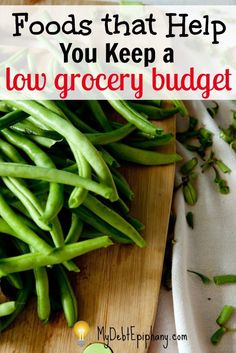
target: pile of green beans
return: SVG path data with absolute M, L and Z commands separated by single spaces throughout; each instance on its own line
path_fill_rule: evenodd
M 150 121 L 166 118 L 179 111 L 176 105 L 168 109 L 162 106 L 162 101 L 148 101 L 141 104 L 121 101 L 90 101 L 86 102 L 42 101 L 0 101 L 0 290 L 5 294 L 5 301 L 0 303 L 0 332 L 6 329 L 23 309 L 30 296 L 36 295 L 39 320 L 45 323 L 49 321 L 53 308 L 58 305 L 62 307 L 67 322 L 70 327 L 74 325 L 78 317 L 76 297 L 66 271 L 80 272 L 74 258 L 100 248 L 111 246 L 114 242 L 122 244 L 135 244 L 142 248 L 146 243 L 140 232 L 144 227 L 142 223 L 129 214 L 129 204 L 135 196 L 130 186 L 118 169 L 122 161 L 147 165 L 160 165 L 173 163 L 181 159 L 180 155 L 157 152 L 156 148 L 169 143 L 174 138 L 170 133 L 166 133 Z M 49 285 L 53 280 L 54 286 Z

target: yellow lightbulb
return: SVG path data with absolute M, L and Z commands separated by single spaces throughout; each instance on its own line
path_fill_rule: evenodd
M 81 345 L 85 344 L 84 343 L 85 338 L 89 332 L 90 330 L 90 328 L 87 322 L 85 321 L 77 321 L 73 327 L 73 330 L 75 334 L 79 339 L 80 346 Z

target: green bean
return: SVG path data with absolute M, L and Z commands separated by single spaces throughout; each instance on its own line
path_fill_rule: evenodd
M 23 289 L 18 291 L 17 297 L 16 297 L 15 301 L 16 307 L 14 312 L 10 315 L 0 320 L 0 333 L 4 331 L 15 319 L 21 312 L 23 309 L 29 298 L 31 292 L 32 284 L 31 276 L 28 275 L 26 278 Z
M 188 205 L 192 206 L 197 203 L 198 197 L 198 191 L 195 187 L 191 181 L 190 179 L 189 181 L 184 183 L 182 187 L 182 191 L 184 196 L 185 201 Z
M 59 247 L 64 245 L 64 237 L 61 225 L 59 220 L 58 217 L 56 217 L 51 221 L 52 227 L 52 228 L 50 232 L 51 236 L 52 236 L 53 242 L 56 247 Z
M 12 193 L 6 186 L 2 185 L 1 186 L 1 192 L 3 196 L 7 198 L 10 203 L 12 204 L 13 201 L 13 204 L 15 200 L 16 202 L 16 198 Z
M 180 171 L 180 173 L 184 175 L 188 175 L 194 170 L 198 163 L 198 159 L 195 157 L 189 160 L 181 166 Z
M 173 163 L 182 160 L 182 157 L 175 153 L 170 154 L 144 150 L 135 148 L 124 144 L 122 143 L 114 143 L 109 145 L 109 147 L 116 157 L 128 161 L 144 165 L 163 165 Z
M 91 168 L 89 164 L 82 154 L 78 151 L 74 149 L 74 146 L 70 146 L 73 152 L 76 159 L 77 166 L 79 166 L 79 176 L 86 178 L 91 179 Z M 75 187 L 70 195 L 68 203 L 70 208 L 76 208 L 80 206 L 83 202 L 87 196 L 87 190 L 83 188 L 79 187 Z
M 65 168 L 75 164 L 75 161 L 74 161 L 69 158 L 59 157 L 58 155 L 50 154 L 50 157 L 55 164 L 56 165 L 61 168 Z M 77 169 L 76 172 L 78 169 L 77 167 Z
M 8 113 L 12 111 L 12 108 L 7 105 L 4 101 L 0 101 L 0 112 L 3 112 Z
M 24 218 L 23 222 L 25 222 L 26 219 L 28 221 L 25 223 L 29 222 L 33 225 L 34 225 L 35 228 L 34 228 L 30 226 L 31 229 L 35 231 L 38 235 L 44 234 L 42 229 L 36 226 L 35 222 L 31 222 L 31 218 L 29 213 L 22 203 L 18 200 L 11 200 L 7 199 L 8 205 L 9 205 L 17 211 L 18 218 L 19 217 L 23 219 Z M 36 228 L 37 230 L 37 231 L 35 230 Z
M 48 230 L 49 230 L 52 237 L 54 243 L 56 247 L 63 246 L 64 242 L 64 238 L 61 226 L 59 221 L 57 217 L 54 218 L 52 222 L 51 229 L 50 227 L 46 228 L 46 226 L 42 221 L 38 220 L 38 216 L 42 215 L 42 210 L 40 206 L 38 204 L 38 209 L 39 213 L 37 213 L 37 208 L 35 211 L 34 206 L 37 206 L 37 200 L 34 200 L 34 194 L 30 195 L 30 192 L 26 192 L 26 198 L 24 194 L 22 196 L 22 191 L 23 187 L 17 191 L 17 188 L 12 190 L 12 186 L 9 181 L 8 183 L 6 180 L 6 183 L 12 191 L 15 191 L 16 195 L 22 202 L 37 225 L 43 229 Z M 72 262 L 67 262 L 69 263 L 64 263 L 64 265 L 68 270 L 77 272 L 79 270 L 78 269 L 77 265 Z M 17 179 L 9 178 L 11 182 L 13 179 L 14 181 L 19 183 Z M 24 218 L 23 220 L 24 224 L 26 222 Z M 29 196 L 29 200 L 27 200 L 27 196 Z M 4 180 L 8 178 L 3 178 Z M 32 226 L 29 227 L 32 229 Z M 36 230 L 37 232 L 37 227 Z
M 32 183 L 29 183 L 29 188 L 36 196 L 39 195 L 47 193 L 49 189 L 49 183 L 44 181 L 33 180 Z M 4 196 L 4 193 L 3 194 Z
M 154 136 L 143 132 L 139 130 L 138 130 L 134 132 L 133 136 L 132 136 L 134 140 L 138 138 L 139 139 L 152 140 L 158 137 L 158 138 L 163 136 L 163 133 L 157 136 Z
M 105 131 L 111 131 L 112 129 L 112 127 L 109 120 L 107 118 L 99 102 L 95 100 L 91 100 L 93 101 L 88 101 L 86 102 L 88 106 L 92 112 L 96 121 L 97 121 L 101 128 Z
M 7 302 L 0 304 L 0 317 L 6 316 L 11 314 L 15 311 L 16 307 L 16 305 L 15 301 L 11 301 Z
M 12 145 L 1 139 L 0 140 L 0 149 L 3 154 L 11 161 L 17 163 L 26 163 L 25 160 L 20 154 L 17 149 L 12 146 Z
M 114 202 L 109 202 L 111 201 L 105 200 L 103 201 L 106 206 L 117 211 L 120 215 L 124 216 L 128 215 L 129 211 L 129 207 L 128 206 L 125 202 L 125 201 L 120 198 L 118 200 Z
M 172 140 L 173 140 L 173 135 L 171 134 L 164 134 L 162 135 L 152 139 L 147 140 L 135 141 L 131 141 L 127 142 L 133 147 L 144 149 L 148 149 L 153 148 L 167 144 Z
M 80 119 L 79 118 L 79 117 L 70 110 L 64 101 L 57 101 L 57 104 L 70 121 L 74 124 L 73 125 L 83 132 L 93 133 L 98 131 L 92 128 Z
M 199 272 L 191 270 L 188 269 L 187 272 L 191 273 L 197 276 L 202 282 L 202 283 L 207 284 L 211 283 L 211 279 L 205 275 Z
M 20 240 L 16 238 L 15 237 L 13 244 L 20 254 L 24 254 L 29 252 L 30 250 L 29 251 L 29 246 L 27 244 Z
M 229 274 L 227 275 L 222 275 L 214 276 L 213 279 L 215 284 L 217 285 L 221 285 L 231 283 L 236 283 L 236 275 Z
M 124 123 L 123 123 L 116 121 L 111 121 L 112 128 L 115 129 L 122 128 L 120 127 L 124 126 Z
M 117 213 L 115 212 L 111 209 L 107 207 L 101 202 L 94 197 L 89 194 L 88 194 L 87 198 L 84 202 L 85 206 L 99 217 L 115 228 L 117 229 L 124 234 L 140 247 L 144 247 L 146 244 L 145 240 L 142 237 L 130 224 Z
M 17 289 L 22 289 L 23 285 L 22 280 L 20 274 L 16 273 L 12 273 L 14 274 L 10 274 L 7 276 L 7 280 L 10 284 L 12 286 Z M 3 243 L 1 240 L 0 246 L 1 244 L 0 251 L 0 258 L 8 257 L 6 252 L 4 248 L 3 250 Z
M 31 141 L 24 137 L 18 134 L 6 129 L 5 128 L 2 132 L 6 139 L 14 145 L 24 151 L 33 162 L 37 165 L 43 167 L 55 168 L 55 165 L 45 152 L 41 150 L 38 146 Z M 47 223 L 48 222 L 55 218 L 58 213 L 61 209 L 63 204 L 63 186 L 55 183 L 50 183 L 49 193 L 44 213 L 42 217 L 42 220 Z
M 89 230 L 85 229 L 82 233 L 81 235 L 81 239 L 91 239 L 96 238 L 101 236 L 105 236 L 103 235 L 105 234 L 98 231 L 94 230 Z
M 9 204 L 10 205 L 14 207 L 15 207 L 15 203 L 17 205 L 16 208 L 17 208 L 19 201 L 17 199 L 7 187 L 3 185 L 2 187 L 1 185 L 1 191 L 2 195 L 6 198 Z M 23 204 L 22 207 L 23 208 L 24 208 Z
M 141 114 L 137 112 L 133 109 L 124 101 L 113 100 L 109 100 L 110 105 L 124 118 L 135 126 L 142 131 L 154 136 L 159 135 L 162 133 L 162 129 L 158 128 L 144 118 Z
M 74 325 L 77 320 L 78 313 L 77 302 L 76 298 L 68 278 L 65 272 L 61 266 L 56 266 L 53 270 L 58 284 L 61 300 L 62 305 L 64 313 L 68 326 L 71 327 Z
M 34 126 L 42 130 L 49 131 L 53 131 L 51 130 L 50 130 L 48 126 L 47 126 L 41 122 L 36 118 L 33 116 L 28 116 L 27 121 L 31 122 Z
M 125 217 L 130 224 L 137 230 L 140 231 L 144 230 L 145 227 L 143 223 L 142 223 L 136 218 L 132 216 L 128 215 L 126 216 Z
M 31 140 L 35 142 L 39 145 L 45 147 L 49 149 L 53 147 L 56 143 L 60 142 L 61 141 L 51 139 L 46 137 L 38 136 L 34 135 L 30 135 L 32 136 L 29 136 L 30 140 Z
M 183 102 L 184 101 L 178 100 L 172 100 L 171 102 L 178 108 L 181 115 L 184 116 L 184 117 L 189 115 L 188 111 Z
M 83 134 L 72 125 L 58 115 L 50 111 L 36 102 L 34 101 L 5 101 L 15 107 L 21 109 L 25 111 L 29 114 L 34 116 L 66 138 L 71 144 L 78 147 L 84 156 L 90 164 L 97 174 L 101 182 L 103 182 L 112 188 L 114 193 L 115 197 L 118 198 L 114 183 L 109 169 L 106 164 L 100 156 L 98 151 L 94 147 Z
M 129 208 L 127 204 L 120 198 L 118 200 L 114 202 L 114 206 L 116 206 L 119 211 L 122 215 L 127 215 L 129 212 Z M 112 205 L 111 206 L 112 208 Z
M 39 103 L 53 112 L 63 117 L 67 120 L 68 120 L 68 119 L 62 110 L 56 103 L 56 102 L 49 100 L 45 100 L 41 101 L 38 101 Z
M 123 195 L 129 200 L 133 200 L 134 196 L 134 192 L 131 190 L 130 186 L 126 180 L 116 169 L 112 169 L 113 178 L 117 187 L 118 191 Z
M 50 304 L 49 291 L 49 283 L 48 278 L 47 271 L 45 267 L 38 267 L 33 269 L 35 280 L 35 284 L 37 299 L 37 311 L 39 319 L 45 323 L 47 323 L 49 319 L 51 308 Z M 35 254 L 35 251 L 31 246 L 31 252 Z
M 108 166 L 116 168 L 120 167 L 120 165 L 116 159 L 105 149 L 103 147 L 99 146 L 99 149 L 98 149 L 102 156 L 102 157 L 107 164 Z
M 20 275 L 21 274 L 16 273 L 12 273 L 7 276 L 7 280 L 11 286 L 17 289 L 21 289 L 23 288 L 22 281 Z
M 74 164 L 73 164 L 67 167 L 63 168 L 64 171 L 72 173 L 76 173 L 74 174 L 78 173 L 78 167 L 76 163 Z
M 71 150 L 75 157 L 76 162 L 79 167 L 79 176 L 91 179 L 91 169 L 89 164 L 82 154 L 75 147 L 69 141 L 69 145 Z M 69 203 L 69 208 L 74 208 L 79 207 L 79 205 L 83 203 L 84 200 L 87 196 L 87 190 L 83 188 L 79 187 L 75 187 L 70 196 L 68 204 Z M 54 102 L 50 101 L 43 101 L 42 104 L 53 112 L 61 116 L 63 119 L 68 120 L 65 114 L 64 113 Z
M 9 127 L 17 123 L 18 122 L 23 120 L 27 118 L 28 114 L 20 110 L 15 110 L 13 111 L 8 113 L 0 118 L 0 130 L 5 129 L 3 128 Z
M 216 333 L 215 331 L 214 333 L 211 337 L 211 342 L 213 345 L 217 345 L 220 341 L 222 337 L 226 331 L 226 328 L 224 327 L 219 327 L 221 328 L 217 329 Z
M 41 180 L 74 186 L 81 186 L 88 190 L 96 193 L 102 196 L 111 200 L 111 201 L 115 201 L 117 198 L 116 194 L 114 194 L 114 190 L 106 185 L 97 183 L 92 180 L 80 177 L 72 173 L 56 169 L 50 168 L 46 168 L 16 163 L 0 163 L 0 176 L 5 176 L 23 178 L 28 179 Z
M 234 311 L 234 307 L 230 305 L 224 305 L 224 306 L 216 320 L 216 323 L 220 326 L 224 325 L 225 327 L 225 325 L 232 315 Z
M 147 100 L 143 102 L 149 104 L 159 107 L 161 106 L 161 100 Z
M 32 230 L 25 224 L 23 223 L 21 219 L 10 207 L 5 200 L 1 194 L 0 195 L 0 214 L 2 218 L 6 221 L 13 230 L 15 232 L 15 236 L 26 243 L 30 245 L 35 249 L 39 251 L 41 251 L 47 254 L 49 254 L 52 250 L 53 249 Z
M 25 187 L 19 179 L 13 178 L 8 178 L 4 177 L 2 178 L 5 184 L 8 188 L 21 202 L 28 212 L 31 217 L 38 226 L 40 228 L 44 230 L 50 231 L 52 229 L 47 224 L 40 219 L 40 218 L 42 214 L 42 210 L 41 206 L 33 193 Z
M 121 233 L 120 231 L 113 227 L 109 224 L 105 222 L 84 206 L 80 206 L 79 208 L 75 210 L 75 211 L 83 222 L 88 224 L 90 225 L 103 234 L 107 234 L 109 236 L 116 242 L 124 244 L 129 244 L 133 242 L 128 238 L 127 238 L 125 234 Z
M 49 288 L 47 272 L 45 267 L 40 267 L 35 269 L 34 268 L 34 273 L 36 286 L 37 302 L 37 310 L 39 319 L 45 323 L 47 323 L 49 319 L 50 313 L 50 307 Z
M 49 290 L 49 286 L 47 272 L 45 267 L 38 267 L 33 270 L 34 272 L 36 290 L 37 298 L 37 310 L 39 319 L 43 321 L 43 322 L 47 322 L 49 318 L 50 314 L 50 307 Z M 28 251 L 27 247 L 24 246 L 24 243 L 20 243 L 18 242 L 17 246 L 20 246 L 20 249 L 21 253 L 27 253 Z M 31 253 L 35 252 L 35 251 L 31 246 Z M 14 273 L 14 275 L 18 274 L 19 273 Z
M 47 266 L 58 264 L 74 258 L 89 252 L 103 247 L 107 247 L 113 244 L 111 240 L 106 236 L 97 238 L 67 245 L 61 248 L 56 248 L 51 252 L 49 256 L 40 252 L 26 254 L 7 258 L 3 259 L 0 259 L 0 277 L 6 276 L 10 273 L 21 272 L 33 269 L 38 267 Z
M 13 230 L 3 218 L 0 218 L 0 233 L 3 233 L 11 235 L 15 237 L 17 236 L 16 232 Z
M 124 125 L 118 129 L 107 132 L 102 133 L 98 133 L 86 134 L 86 135 L 90 142 L 94 144 L 95 145 L 104 145 L 121 140 L 127 136 L 137 128 L 133 125 L 129 123 L 125 125 Z
M 45 222 L 41 221 L 40 217 L 42 213 L 42 209 L 40 204 L 35 196 L 25 185 L 21 180 L 14 178 L 10 178 L 2 177 L 3 181 L 8 188 L 12 193 L 17 198 L 22 202 L 22 204 L 26 209 L 29 214 L 38 226 L 42 229 L 46 230 L 50 230 L 50 228 Z M 22 158 L 17 159 L 17 155 L 14 157 L 16 161 L 22 160 Z M 1 157 L 0 156 L 0 161 L 2 161 Z M 23 161 L 25 162 L 24 158 Z
M 59 220 L 58 217 L 55 217 L 52 223 L 52 229 L 50 233 L 52 237 L 54 245 L 57 247 L 60 247 L 64 245 L 64 237 L 62 228 Z M 80 271 L 77 265 L 72 261 L 66 261 L 68 262 L 63 262 L 63 265 L 70 271 L 78 272 Z
M 134 192 L 131 190 L 130 185 L 126 178 L 125 178 L 124 174 L 123 174 L 117 169 L 111 168 L 112 173 L 113 177 L 115 175 L 126 187 L 128 189 L 131 191 L 132 194 Z
M 11 130 L 29 136 L 34 135 L 32 136 L 37 136 L 49 138 L 54 140 L 55 141 L 62 141 L 63 137 L 56 132 L 51 130 L 45 130 L 40 128 L 36 126 L 27 119 L 25 121 L 21 122 L 18 123 L 11 126 Z
M 83 223 L 79 217 L 78 214 L 74 213 L 72 213 L 71 220 L 71 225 L 68 233 L 65 239 L 65 244 L 67 244 L 74 243 L 78 241 L 80 236 L 83 229 Z
M 174 115 L 175 114 L 179 112 L 179 110 L 176 106 L 176 108 L 160 108 L 155 106 L 142 104 L 138 103 L 133 103 L 129 102 L 128 104 L 134 109 L 140 113 L 144 113 L 145 114 L 152 119 L 154 119 L 161 120 Z
M 38 227 L 36 225 L 32 220 L 28 218 L 29 214 L 28 216 L 17 213 L 19 219 L 30 228 L 37 234 L 41 237 L 45 239 L 48 238 L 44 235 L 46 234 Z M 12 228 L 10 228 L 8 224 L 1 218 L 0 219 L 0 232 L 5 233 L 11 235 L 15 237 L 16 235 Z M 21 211 L 22 213 L 22 210 L 16 207 L 16 209 Z M 14 204 L 13 207 L 15 207 Z M 16 239 L 13 240 L 16 241 Z M 5 228 L 5 232 L 4 230 Z

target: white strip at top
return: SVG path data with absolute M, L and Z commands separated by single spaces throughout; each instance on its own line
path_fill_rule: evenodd
M 236 6 L 151 6 L 147 5 L 117 6 L 57 6 L 0 6 L 0 38 L 0 99 L 155 99 L 236 99 L 236 45 L 235 41 L 236 25 Z

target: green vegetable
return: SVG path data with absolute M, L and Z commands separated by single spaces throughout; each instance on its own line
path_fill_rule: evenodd
M 47 109 L 36 102 L 32 101 L 6 101 L 6 103 L 15 107 L 21 109 L 29 114 L 34 116 L 40 120 L 40 121 L 56 131 L 63 136 L 73 145 L 78 146 L 78 147 L 83 155 L 94 169 L 99 177 L 101 182 L 103 182 L 113 189 L 114 194 L 117 199 L 116 191 L 112 177 L 108 168 L 100 156 L 98 152 L 87 139 L 80 131 L 76 129 L 68 122 L 53 112 L 47 110 Z
M 220 327 L 211 337 L 211 342 L 213 345 L 217 345 L 220 341 L 222 337 L 226 331 L 227 330 L 223 327 Z
M 182 160 L 182 156 L 181 158 L 178 154 L 172 153 L 174 154 L 169 154 L 150 151 L 147 151 L 129 146 L 122 143 L 113 143 L 109 145 L 110 149 L 115 156 L 116 157 L 126 161 L 128 161 L 139 164 L 146 165 L 162 165 L 174 163 L 179 161 Z
M 129 145 L 131 145 L 131 146 L 143 149 L 149 149 L 153 148 L 167 144 L 173 140 L 173 135 L 171 134 L 164 134 L 162 135 L 148 140 L 134 141 L 128 141 Z
M 143 247 L 146 245 L 145 241 L 137 231 L 126 221 L 117 213 L 107 207 L 94 197 L 90 195 L 89 194 L 87 198 L 84 203 L 84 204 L 89 210 L 93 212 L 99 217 L 118 230 L 124 234 L 129 238 L 135 242 L 138 246 Z
M 151 135 L 155 136 L 162 133 L 162 129 L 158 128 L 148 121 L 139 113 L 130 107 L 126 102 L 122 101 L 115 100 L 111 101 L 111 99 L 109 102 L 114 109 L 124 118 L 135 126 L 142 131 Z
M 207 107 L 207 110 L 209 114 L 210 114 L 213 119 L 214 119 L 218 112 L 219 108 L 219 104 L 217 102 L 213 102 L 215 103 L 215 106 L 211 107 Z
M 19 315 L 28 301 L 30 295 L 32 290 L 32 281 L 31 277 L 28 273 L 25 278 L 24 285 L 22 289 L 17 292 L 17 295 L 15 301 L 15 310 L 9 315 L 5 317 L 0 320 L 0 333 L 2 332 L 10 326 L 18 315 Z
M 218 285 L 226 284 L 231 283 L 236 283 L 236 275 L 232 275 L 228 274 L 230 275 L 222 275 L 214 276 L 213 279 L 215 284 Z
M 198 196 L 196 188 L 194 186 L 191 181 L 188 181 L 187 183 L 183 185 L 183 192 L 184 198 L 186 203 L 191 206 L 195 204 L 197 202 Z
M 10 142 L 15 146 L 19 148 L 24 151 L 29 158 L 37 165 L 42 167 L 55 168 L 54 164 L 47 154 L 34 143 L 26 138 L 16 133 L 6 129 L 1 132 L 7 139 Z M 59 212 L 63 205 L 63 186 L 55 183 L 50 183 L 49 193 L 44 213 L 41 218 L 47 222 L 51 221 Z
M 59 296 L 68 326 L 72 327 L 77 319 L 77 301 L 65 270 L 79 272 L 77 265 L 73 262 L 74 258 L 97 249 L 113 245 L 112 240 L 121 244 L 135 244 L 142 248 L 147 244 L 139 232 L 145 227 L 140 221 L 130 215 L 130 207 L 126 202 L 134 199 L 134 194 L 128 182 L 118 170 L 122 159 L 145 165 L 159 165 L 172 163 L 182 159 L 176 154 L 167 154 L 153 150 L 173 140 L 172 134 L 164 133 L 162 129 L 151 123 L 145 113 L 161 119 L 181 110 L 182 102 L 178 103 L 179 107 L 168 109 L 163 107 L 162 102 L 153 100 L 137 104 L 133 103 L 135 110 L 126 101 L 111 101 L 108 108 L 103 102 L 49 101 L 0 101 L 0 177 L 0 233 L 4 233 L 0 238 L 0 278 L 5 277 L 0 282 L 10 290 L 10 300 L 15 302 L 14 312 L 6 309 L 12 304 L 8 303 L 0 308 L 5 316 L 0 319 L 0 331 L 6 330 L 23 308 L 31 294 L 36 294 L 38 315 L 40 320 L 45 323 L 50 319 L 51 312 L 57 307 Z M 116 122 L 117 112 L 128 122 Z M 188 174 L 188 181 L 192 182 L 195 177 L 193 171 Z
M 204 284 L 209 284 L 211 282 L 210 278 L 201 273 L 195 271 L 189 270 L 187 270 L 187 271 L 196 275 L 201 279 Z
M 50 246 L 42 239 L 29 228 L 26 224 L 22 222 L 21 218 L 13 211 L 7 203 L 6 201 L 0 193 L 0 214 L 3 219 L 8 223 L 14 232 L 14 235 L 19 238 L 19 239 L 32 246 L 33 248 L 46 254 L 49 254 L 52 250 L 51 246 Z
M 232 315 L 234 311 L 234 307 L 229 305 L 225 305 L 219 315 L 216 321 L 217 324 L 221 326 L 222 326 L 227 323 L 227 322 L 230 318 Z
M 187 175 L 191 172 L 192 172 L 194 168 L 195 168 L 198 163 L 198 159 L 197 158 L 193 158 L 181 166 L 180 171 L 183 175 Z
M 194 228 L 193 213 L 192 212 L 188 212 L 186 216 L 187 224 L 188 222 L 189 227 L 193 229 Z
M 102 183 L 97 183 L 92 180 L 81 177 L 75 174 L 51 168 L 38 167 L 29 165 L 13 163 L 0 163 L 0 176 L 6 176 L 23 178 L 28 179 L 40 180 L 44 180 L 50 182 L 54 182 L 59 184 L 63 184 L 75 186 L 81 186 L 102 196 L 106 198 L 110 198 L 112 202 L 117 199 L 116 192 L 114 195 L 114 190 Z
M 69 327 L 73 326 L 77 320 L 78 312 L 77 305 L 77 301 L 74 293 L 70 283 L 66 274 L 64 270 L 61 266 L 58 266 L 53 269 L 58 285 L 64 313 Z
M 7 302 L 0 304 L 0 317 L 6 316 L 11 314 L 15 311 L 16 307 L 16 305 L 15 301 L 11 301 Z
M 83 229 L 83 224 L 81 220 L 78 215 L 79 214 L 73 213 L 72 212 L 71 221 L 71 225 L 68 233 L 65 239 L 65 244 L 69 244 L 74 243 L 78 241 L 80 236 Z
M 228 173 L 231 171 L 229 167 L 224 163 L 220 160 L 216 158 L 213 151 L 212 150 L 207 160 L 203 163 L 201 167 L 203 172 L 212 168 L 215 174 L 214 182 L 218 185 L 219 192 L 223 194 L 228 194 L 230 190 L 226 180 L 223 179 L 220 174 L 220 171 L 224 173 Z
M 52 265 L 61 263 L 86 253 L 103 247 L 107 247 L 113 244 L 111 240 L 106 236 L 95 238 L 96 239 L 87 240 L 72 244 L 66 245 L 61 248 L 56 248 L 50 252 L 50 256 L 39 252 L 32 253 L 11 257 L 3 259 L 0 259 L 0 278 L 7 275 L 11 273 L 20 272 L 30 270 L 39 267 Z
M 131 107 L 140 113 L 143 113 L 147 115 L 152 119 L 156 119 L 159 120 L 164 119 L 173 115 L 179 112 L 179 108 L 178 107 L 174 108 L 167 108 L 169 109 L 164 108 L 160 108 L 155 106 L 137 103 L 133 103 L 129 102 L 129 106 Z
M 15 110 L 13 111 L 8 113 L 2 117 L 0 119 L 0 130 L 11 126 L 18 122 L 23 120 L 26 119 L 28 115 L 24 112 L 20 110 Z
M 172 102 L 179 111 L 182 116 L 185 117 L 189 115 L 188 112 L 188 111 L 184 104 L 181 100 L 173 100 Z
M 87 104 L 90 109 L 92 112 L 96 120 L 100 126 L 104 131 L 111 131 L 112 129 L 111 123 L 110 122 L 107 118 L 99 102 L 95 100 L 91 100 L 93 101 L 87 101 Z

